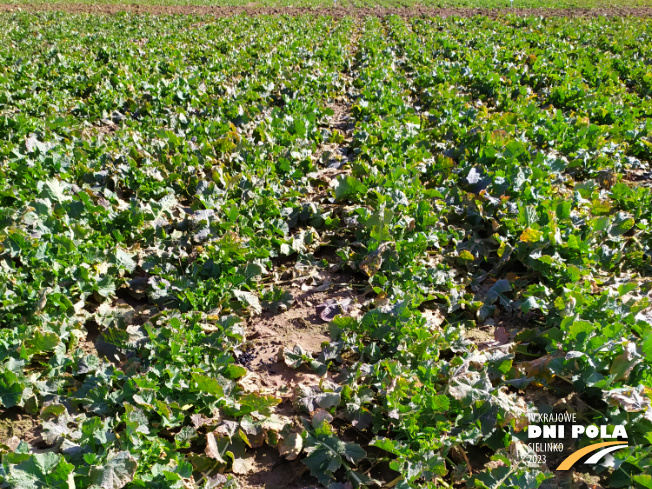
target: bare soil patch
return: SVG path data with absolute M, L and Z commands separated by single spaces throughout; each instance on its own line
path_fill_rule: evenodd
M 350 174 L 351 170 L 349 165 L 351 161 L 350 146 L 352 140 L 354 125 L 351 113 L 351 101 L 332 101 L 328 106 L 334 113 L 330 120 L 328 125 L 331 130 L 336 131 L 341 139 L 337 142 L 323 143 L 314 154 L 321 167 L 317 173 L 316 178 L 328 186 L 309 196 L 310 202 L 325 203 L 330 195 L 330 187 L 337 178 L 342 175 Z
M 350 132 L 355 128 L 352 122 L 351 109 L 351 101 L 343 97 L 341 99 L 331 102 L 328 106 L 334 113 L 331 119 L 330 124 L 331 128 L 337 129 L 341 132 Z
M 476 328 L 468 331 L 465 336 L 477 346 L 479 350 L 485 350 L 493 345 L 498 342 L 495 332 L 495 327 L 491 326 L 491 327 Z
M 292 349 L 297 344 L 309 352 L 318 353 L 322 350 L 322 344 L 330 341 L 327 323 L 320 317 L 318 306 L 330 299 L 341 300 L 350 300 L 353 305 L 351 313 L 355 314 L 357 309 L 355 305 L 364 299 L 348 289 L 320 292 L 307 292 L 295 298 L 295 304 L 285 312 L 275 314 L 268 312 L 249 320 L 247 324 L 248 338 L 254 350 L 254 357 L 251 368 L 255 371 L 265 373 L 270 379 L 281 380 L 286 386 L 284 377 L 288 373 L 282 361 L 282 352 L 284 348 Z
M 239 476 L 239 480 L 243 489 L 308 489 L 312 487 L 317 487 L 316 480 L 309 476 L 307 466 L 299 460 L 287 461 L 280 457 L 277 450 L 268 446 L 264 446 L 256 450 L 253 462 L 253 468 L 252 472 L 244 476 Z
M 18 407 L 6 409 L 0 408 L 0 445 L 4 445 L 14 449 L 20 441 L 25 441 L 34 448 L 42 445 L 43 441 L 41 437 L 41 425 L 38 419 L 24 413 Z
M 639 169 L 633 169 L 625 171 L 624 177 L 622 181 L 627 184 L 633 186 L 652 186 L 652 172 L 647 170 Z
M 322 344 L 329 342 L 328 323 L 321 318 L 319 305 L 330 300 L 349 302 L 355 305 L 364 298 L 348 288 L 333 288 L 325 291 L 313 290 L 297 293 L 297 288 L 292 288 L 295 301 L 286 311 L 274 313 L 270 311 L 249 319 L 246 325 L 249 356 L 247 366 L 249 372 L 239 383 L 244 389 L 275 396 L 283 400 L 275 409 L 275 413 L 284 417 L 296 419 L 298 413 L 293 404 L 295 400 L 295 388 L 299 385 L 316 388 L 324 377 L 332 381 L 329 371 L 321 377 L 304 364 L 296 369 L 286 365 L 283 355 L 284 349 L 291 350 L 296 344 L 314 356 L 322 351 Z M 277 449 L 265 445 L 255 451 L 249 463 L 250 472 L 237 476 L 244 489 L 304 489 L 318 487 L 314 478 L 310 476 L 306 465 L 299 460 L 290 461 L 281 457 Z M 347 311 L 355 315 L 360 309 L 353 307 Z
M 462 7 L 450 8 L 438 8 L 417 6 L 400 8 L 336 7 L 260 7 L 250 3 L 245 6 L 191 6 L 175 5 L 171 6 L 153 5 L 100 5 L 69 3 L 39 4 L 22 3 L 18 5 L 12 4 L 0 4 L 0 13 L 23 11 L 61 11 L 71 13 L 85 13 L 110 15 L 125 12 L 138 14 L 171 15 L 209 15 L 217 17 L 227 17 L 237 15 L 248 15 L 252 16 L 263 15 L 324 15 L 336 18 L 349 17 L 363 18 L 369 16 L 384 17 L 390 15 L 396 15 L 402 17 L 463 17 L 484 16 L 495 18 L 510 14 L 520 16 L 565 17 L 577 18 L 582 17 L 652 17 L 652 7 L 544 8 L 466 8 Z

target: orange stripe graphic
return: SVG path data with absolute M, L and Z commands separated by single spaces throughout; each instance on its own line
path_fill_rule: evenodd
M 556 470 L 567 470 L 571 468 L 575 462 L 587 454 L 595 451 L 601 448 L 614 445 L 621 444 L 626 447 L 627 442 L 619 441 L 615 441 L 613 442 L 604 442 L 590 445 L 578 450 L 570 455 L 558 466 Z

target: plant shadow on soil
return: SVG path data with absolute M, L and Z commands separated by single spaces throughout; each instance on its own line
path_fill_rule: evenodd
M 268 446 L 264 446 L 255 450 L 253 469 L 249 474 L 239 477 L 242 489 L 308 489 L 320 487 L 315 478 L 311 477 L 307 471 L 307 466 L 299 460 L 287 461 L 281 458 L 276 449 Z

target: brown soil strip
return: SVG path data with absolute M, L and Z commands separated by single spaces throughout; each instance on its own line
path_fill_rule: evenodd
M 296 369 L 286 366 L 282 353 L 285 348 L 291 350 L 295 345 L 299 345 L 309 352 L 314 353 L 321 351 L 323 342 L 329 342 L 328 324 L 319 317 L 316 306 L 329 299 L 355 299 L 359 298 L 350 290 L 340 291 L 308 292 L 295 296 L 295 302 L 287 311 L 275 313 L 266 312 L 259 316 L 249 319 L 246 326 L 248 343 L 255 357 L 248 367 L 249 373 L 240 381 L 240 385 L 247 391 L 271 394 L 283 400 L 275 409 L 276 414 L 289 418 L 296 418 L 297 413 L 293 407 L 294 391 L 296 386 L 314 387 L 320 384 L 321 377 L 312 371 L 305 364 Z M 307 466 L 299 460 L 288 461 L 280 456 L 277 449 L 265 446 L 255 450 L 249 472 L 238 476 L 242 489 L 297 489 L 316 488 L 315 481 L 307 472 Z M 332 380 L 329 373 L 325 375 L 327 379 Z
M 219 17 L 227 17 L 237 15 L 324 15 L 336 18 L 349 17 L 363 18 L 369 16 L 384 17 L 390 15 L 396 15 L 402 17 L 464 17 L 483 16 L 495 18 L 507 15 L 527 16 L 587 18 L 604 17 L 652 17 L 652 7 L 607 7 L 585 8 L 516 8 L 512 9 L 466 8 L 437 8 L 416 6 L 409 8 L 392 8 L 318 7 L 312 8 L 304 7 L 192 6 L 123 5 L 99 5 L 68 3 L 38 4 L 0 4 L 0 13 L 15 12 L 20 10 L 32 12 L 47 11 L 61 11 L 71 13 L 114 14 L 121 12 L 162 15 L 178 14 L 207 15 Z

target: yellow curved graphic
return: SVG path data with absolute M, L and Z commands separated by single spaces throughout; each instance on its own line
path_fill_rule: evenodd
M 556 470 L 567 470 L 571 468 L 578 460 L 589 453 L 593 452 L 601 448 L 618 444 L 627 445 L 627 443 L 622 441 L 614 441 L 612 442 L 604 442 L 590 445 L 578 450 L 570 455 L 558 466 Z

